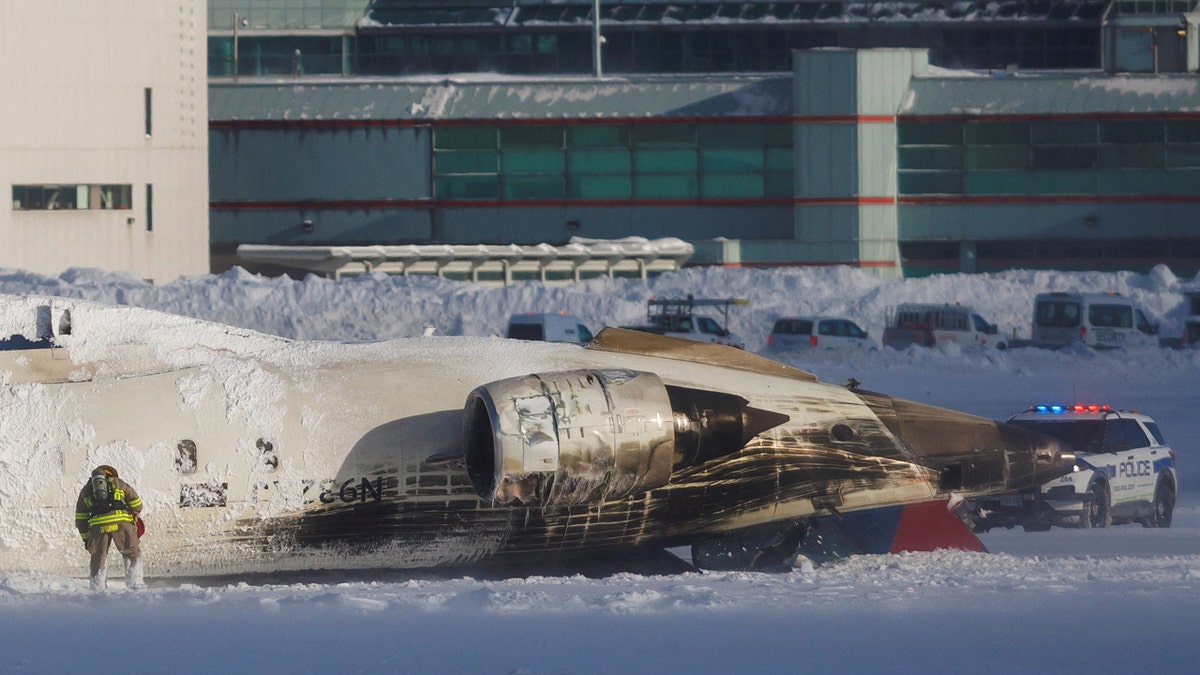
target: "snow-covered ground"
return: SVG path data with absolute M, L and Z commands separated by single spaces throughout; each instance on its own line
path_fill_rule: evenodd
M 1200 605 L 1200 415 L 1196 415 L 1200 352 L 1153 349 L 1123 352 L 1013 350 L 981 352 L 949 348 L 854 355 L 821 354 L 781 359 L 835 383 L 854 376 L 868 389 L 1001 419 L 1038 402 L 1097 402 L 1154 415 L 1179 457 L 1180 498 L 1173 528 L 1156 531 L 1129 524 L 1105 530 L 1001 531 L 982 535 L 990 554 L 951 552 L 859 557 L 784 573 L 691 573 L 663 576 L 489 578 L 386 572 L 338 577 L 156 581 L 144 592 L 87 593 L 81 547 L 78 578 L 0 572 L 0 672 L 50 673 L 111 666 L 141 672 L 473 672 L 482 673 L 779 672 L 836 669 L 854 672 L 1183 671 L 1200 659 L 1193 618 Z M 768 270 L 690 269 L 648 282 L 604 279 L 557 287 L 526 283 L 500 289 L 427 278 L 360 277 L 339 282 L 258 277 L 237 271 L 152 287 L 130 277 L 78 269 L 53 278 L 0 269 L 0 293 L 61 295 L 163 310 L 298 339 L 353 341 L 419 336 L 429 324 L 441 334 L 479 336 L 501 333 L 510 312 L 562 310 L 583 317 L 592 328 L 641 322 L 649 296 L 743 297 L 751 304 L 731 310 L 731 326 L 756 350 L 779 315 L 818 313 L 848 316 L 878 337 L 886 309 L 906 300 L 970 304 L 1010 336 L 1027 337 L 1034 293 L 1046 290 L 1115 290 L 1137 298 L 1161 320 L 1163 335 L 1179 335 L 1185 310 L 1182 290 L 1200 289 L 1200 279 L 1177 279 L 1163 267 L 1148 275 L 1031 271 L 884 281 L 845 268 Z

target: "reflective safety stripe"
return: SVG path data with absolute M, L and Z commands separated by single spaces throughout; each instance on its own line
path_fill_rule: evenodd
M 117 531 L 119 529 L 119 525 L 115 524 L 109 525 L 104 525 L 99 528 L 99 531 L 103 533 L 108 533 Z
M 142 501 L 139 497 L 127 503 L 130 508 L 138 508 L 142 506 Z
M 113 524 L 117 524 L 121 522 L 134 522 L 134 518 L 132 514 L 126 511 L 115 511 L 110 513 L 94 517 L 88 520 L 89 527 L 102 526 Z
M 75 512 L 75 520 L 77 521 L 88 520 L 90 516 L 90 512 Z

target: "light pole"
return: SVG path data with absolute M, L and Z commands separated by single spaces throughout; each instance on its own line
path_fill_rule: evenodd
M 237 79 L 239 64 L 239 27 L 248 25 L 248 20 L 240 15 L 236 11 L 233 16 L 234 20 L 233 25 L 233 76 Z
M 600 0 L 593 0 L 593 53 L 594 75 L 598 78 L 602 77 L 602 60 L 601 49 L 604 39 L 600 31 Z

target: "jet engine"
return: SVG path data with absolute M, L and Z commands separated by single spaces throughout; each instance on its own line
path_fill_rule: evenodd
M 478 387 L 466 399 L 463 421 L 464 458 L 473 487 L 482 499 L 496 502 L 567 506 L 628 497 L 665 485 L 675 469 L 735 452 L 760 433 L 788 420 L 787 415 L 750 408 L 746 400 L 731 394 L 668 386 L 652 373 L 616 369 L 568 371 L 533 375 L 494 382 Z

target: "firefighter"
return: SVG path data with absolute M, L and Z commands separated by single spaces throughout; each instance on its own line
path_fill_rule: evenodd
M 117 470 L 111 466 L 101 465 L 94 469 L 89 480 L 83 487 L 78 497 L 75 518 L 76 526 L 90 555 L 90 584 L 93 591 L 104 590 L 107 585 L 106 558 L 110 544 L 114 545 L 123 557 L 126 584 L 127 588 L 143 588 L 144 584 L 137 528 L 137 517 L 144 505 L 133 487 L 119 478 Z

